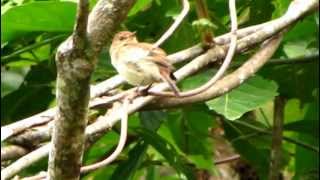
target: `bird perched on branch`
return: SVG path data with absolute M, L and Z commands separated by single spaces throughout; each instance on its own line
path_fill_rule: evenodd
M 174 93 L 178 96 L 179 90 L 176 85 L 175 82 L 176 79 L 173 74 L 174 67 L 168 62 L 166 53 L 161 49 L 153 46 L 152 44 L 140 42 L 137 39 L 135 32 L 121 31 L 114 36 L 110 49 L 110 53 L 111 59 L 112 64 L 120 75 L 130 84 L 136 86 L 141 86 L 150 85 L 155 82 L 167 82 Z

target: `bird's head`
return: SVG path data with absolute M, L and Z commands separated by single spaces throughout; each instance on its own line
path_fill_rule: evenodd
M 130 42 L 134 43 L 137 42 L 138 42 L 136 37 L 136 33 L 134 32 L 126 31 L 122 31 L 115 34 L 115 35 L 112 42 L 113 44 L 117 44 L 121 43 L 121 44 L 125 42 L 125 43 Z

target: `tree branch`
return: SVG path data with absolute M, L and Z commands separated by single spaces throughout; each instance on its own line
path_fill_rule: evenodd
M 52 120 L 56 112 L 56 107 L 54 107 L 38 114 L 2 127 L 1 128 L 1 141 L 5 140 L 9 137 L 19 133 L 31 127 L 38 125 L 44 124 Z M 91 98 L 94 98 L 100 96 L 117 87 L 124 83 L 124 79 L 120 76 L 116 75 L 96 85 L 91 85 Z M 184 61 L 188 59 L 194 58 L 199 55 L 205 50 L 199 44 L 168 56 L 168 58 L 172 63 L 176 63 Z M 239 39 L 240 38 L 244 37 L 257 31 L 266 25 L 271 23 L 273 21 L 259 25 L 252 26 L 238 30 L 237 34 Z M 228 43 L 230 38 L 230 34 L 228 33 L 226 34 L 215 38 L 215 42 L 222 44 Z
M 111 33 L 117 28 L 122 19 L 124 19 L 134 1 L 130 0 L 108 1 L 102 0 L 98 2 L 89 19 L 89 25 L 87 29 L 88 4 L 88 0 L 80 0 L 78 7 L 78 11 L 75 28 L 73 35 L 60 45 L 57 51 L 56 58 L 57 70 L 58 74 L 57 79 L 57 100 L 58 108 L 53 128 L 51 146 L 49 157 L 48 170 L 48 179 L 79 179 L 85 140 L 85 130 L 87 123 L 87 118 L 88 104 L 90 96 L 90 87 L 89 85 L 91 73 L 93 72 L 98 54 L 110 36 L 107 32 Z
M 190 6 L 188 0 L 181 0 L 182 2 L 183 8 L 181 12 L 169 29 L 165 32 L 153 46 L 156 47 L 160 46 L 166 39 L 168 39 L 177 28 L 187 14 L 190 8 Z
M 50 148 L 48 167 L 48 179 L 52 180 L 59 179 L 64 179 L 77 180 L 80 176 L 80 166 L 82 159 L 84 147 L 85 137 L 84 133 L 87 122 L 87 108 L 89 100 L 89 87 L 90 77 L 95 65 L 90 56 L 86 53 L 86 49 L 91 47 L 87 43 L 87 20 L 89 4 L 87 0 L 80 0 L 78 4 L 75 26 L 73 34 L 59 46 L 56 54 L 57 76 L 57 100 L 58 108 L 53 127 L 51 143 L 49 144 Z
M 274 105 L 274 116 L 273 127 L 272 140 L 271 155 L 270 159 L 271 159 L 270 163 L 269 176 L 269 180 L 272 180 L 279 179 L 281 167 L 282 141 L 283 122 L 284 116 L 284 111 L 285 101 L 281 96 L 280 98 L 279 96 L 275 98 Z

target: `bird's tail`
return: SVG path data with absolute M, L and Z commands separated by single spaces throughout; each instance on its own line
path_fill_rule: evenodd
M 171 89 L 177 97 L 178 96 L 180 95 L 180 91 L 176 84 L 176 78 L 173 74 L 173 73 L 168 74 L 167 72 L 160 72 L 162 76 L 163 81 L 168 83 Z

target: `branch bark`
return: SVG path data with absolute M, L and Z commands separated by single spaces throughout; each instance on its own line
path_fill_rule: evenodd
M 48 167 L 47 179 L 62 179 L 75 180 L 79 179 L 85 140 L 85 130 L 87 123 L 87 118 L 88 104 L 90 96 L 90 78 L 96 63 L 96 58 L 102 48 L 108 39 L 128 12 L 134 1 L 133 0 L 107 1 L 102 0 L 98 2 L 90 17 L 87 29 L 89 6 L 88 0 L 80 0 L 78 4 L 78 10 L 75 27 L 73 35 L 60 45 L 56 54 L 57 74 L 57 100 L 58 108 L 53 127 L 51 144 Z
M 275 180 L 279 179 L 280 175 L 281 167 L 281 163 L 282 145 L 282 141 L 283 137 L 282 137 L 284 114 L 284 109 L 285 101 L 282 97 L 278 96 L 275 100 L 274 103 L 274 118 L 273 125 L 272 142 L 271 153 L 270 155 L 271 157 L 269 173 L 269 180 Z
M 86 32 L 88 11 L 89 5 L 87 0 L 79 0 L 76 22 L 73 34 L 59 46 L 56 54 L 57 76 L 57 100 L 58 108 L 53 127 L 51 144 L 49 144 L 50 148 L 48 166 L 48 174 L 47 179 L 53 180 L 58 179 L 64 179 L 77 180 L 80 176 L 80 167 L 82 160 L 85 139 L 84 132 L 87 122 L 87 107 L 89 99 L 89 87 L 90 77 L 95 65 L 91 55 L 90 57 L 86 51 L 86 46 L 89 47 L 87 43 L 87 36 Z

